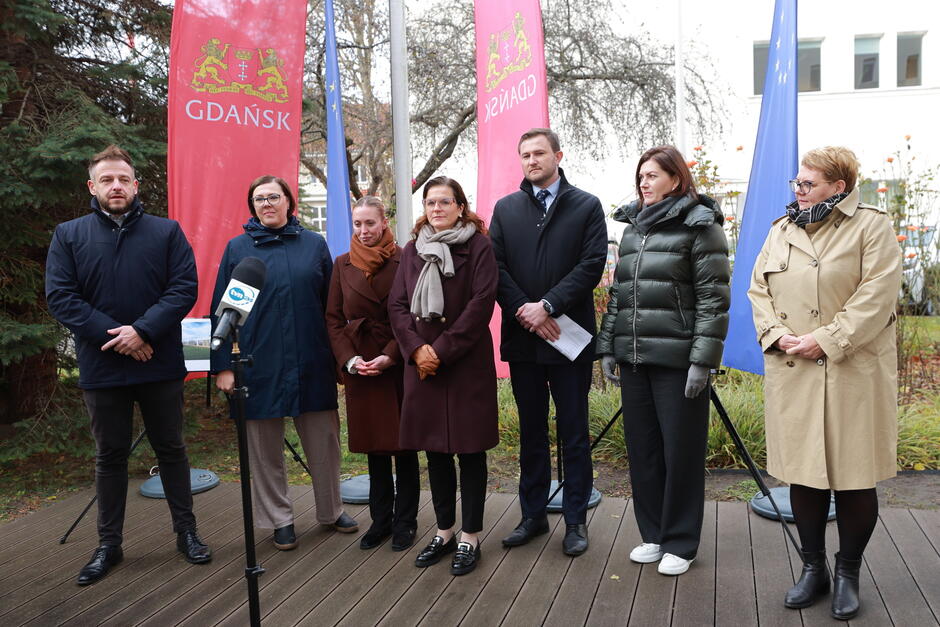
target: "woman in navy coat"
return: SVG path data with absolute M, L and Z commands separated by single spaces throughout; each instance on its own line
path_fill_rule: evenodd
M 251 465 L 255 524 L 262 528 L 274 528 L 274 545 L 283 551 L 297 547 L 283 451 L 284 417 L 292 416 L 311 471 L 318 522 L 348 534 L 359 530 L 356 522 L 342 511 L 339 488 L 340 453 L 335 368 L 324 317 L 332 265 L 331 256 L 323 236 L 304 229 L 294 216 L 295 202 L 290 186 L 279 177 L 261 176 L 250 185 L 247 199 L 251 217 L 244 227 L 245 233 L 229 241 L 220 264 L 211 308 L 214 312 L 238 263 L 251 255 L 266 263 L 266 282 L 238 336 L 242 353 L 253 356 L 253 364 L 245 370 L 244 383 L 250 391 L 245 403 L 249 456 Z M 231 394 L 235 381 L 230 365 L 230 347 L 213 352 L 212 367 L 218 388 Z

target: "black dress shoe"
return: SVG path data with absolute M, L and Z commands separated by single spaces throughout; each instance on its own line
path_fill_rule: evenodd
M 328 525 L 336 531 L 343 533 L 354 533 L 358 531 L 359 527 L 358 523 L 344 511 L 334 523 Z
M 586 524 L 566 524 L 566 533 L 563 542 L 563 550 L 566 555 L 573 556 L 578 556 L 582 554 L 587 550 L 589 545 L 587 528 Z
M 436 535 L 432 540 L 417 556 L 415 560 L 415 565 L 420 568 L 427 567 L 437 563 L 441 560 L 442 556 L 454 551 L 457 546 L 456 538 L 453 537 L 445 543 L 441 537 Z
M 416 529 L 406 529 L 404 530 L 396 531 L 393 535 L 391 546 L 392 550 L 397 552 L 406 550 L 414 545 L 416 534 Z
M 99 580 L 105 576 L 111 567 L 119 563 L 124 558 L 121 546 L 113 546 L 103 545 L 95 549 L 91 559 L 81 570 L 77 579 L 78 585 L 89 585 Z
M 293 524 L 291 524 L 274 530 L 273 538 L 274 546 L 278 549 L 283 551 L 295 549 L 298 545 Z
M 540 518 L 523 518 L 511 534 L 502 540 L 503 546 L 510 547 L 520 546 L 527 543 L 535 537 L 547 533 L 549 530 L 548 518 L 544 516 Z
M 189 563 L 196 564 L 203 564 L 211 561 L 211 551 L 207 545 L 200 539 L 195 529 L 189 529 L 178 534 L 177 543 L 177 548 L 179 552 L 183 554 L 185 558 Z
M 840 620 L 848 620 L 856 616 L 859 610 L 859 576 L 862 559 L 853 560 L 847 559 L 836 553 L 836 557 L 831 610 L 831 617 Z
M 464 575 L 474 570 L 481 557 L 481 550 L 479 544 L 475 547 L 469 543 L 465 542 L 460 542 L 457 546 L 455 555 L 452 560 L 451 569 L 451 575 L 458 576 Z
M 800 579 L 786 592 L 784 604 L 786 608 L 799 609 L 810 607 L 819 597 L 829 592 L 830 588 L 830 578 L 826 562 L 825 550 L 810 552 L 803 551 L 804 563 Z
M 371 550 L 381 545 L 392 533 L 390 528 L 386 527 L 377 527 L 371 526 L 362 537 L 360 540 L 360 548 L 363 550 Z

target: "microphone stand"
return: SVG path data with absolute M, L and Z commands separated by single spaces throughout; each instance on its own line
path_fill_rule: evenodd
M 236 327 L 233 331 L 233 341 L 231 355 L 231 362 L 234 374 L 234 389 L 230 399 L 235 419 L 237 431 L 245 542 L 246 565 L 245 574 L 248 590 L 250 625 L 257 627 L 261 625 L 258 578 L 265 570 L 256 562 L 255 543 L 254 539 L 249 459 L 247 444 L 247 435 L 244 402 L 249 393 L 247 387 L 241 385 L 243 368 L 252 364 L 252 357 L 248 355 L 242 358 L 238 342 L 238 331 Z

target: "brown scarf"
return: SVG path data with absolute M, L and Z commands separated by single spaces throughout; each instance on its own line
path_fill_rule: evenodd
M 391 258 L 395 254 L 397 247 L 390 229 L 386 228 L 380 241 L 374 246 L 365 246 L 354 233 L 352 237 L 350 249 L 350 262 L 357 268 L 363 271 L 367 281 L 371 284 L 374 276 L 384 265 L 387 259 Z

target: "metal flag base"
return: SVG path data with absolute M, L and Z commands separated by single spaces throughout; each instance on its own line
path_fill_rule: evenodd
M 769 489 L 779 509 L 779 513 L 786 522 L 794 522 L 794 518 L 790 502 L 790 487 L 776 487 Z M 753 511 L 762 516 L 774 520 L 779 520 L 778 515 L 771 505 L 769 498 L 758 491 L 750 501 L 750 506 Z M 835 501 L 834 495 L 830 497 L 830 505 L 827 520 L 831 521 L 836 519 Z
M 563 511 L 562 505 L 563 503 L 563 486 L 559 488 L 559 482 L 556 480 L 551 480 L 550 492 L 553 496 L 546 507 L 547 512 L 558 513 Z M 588 509 L 595 507 L 599 504 L 602 499 L 602 495 L 597 489 L 592 487 L 591 493 L 587 505 Z
M 209 470 L 190 468 L 191 494 L 197 494 L 211 489 L 217 486 L 220 482 L 219 477 L 213 472 Z M 144 497 L 161 499 L 166 498 L 161 477 L 152 470 L 151 472 L 152 476 L 141 484 L 139 491 Z

